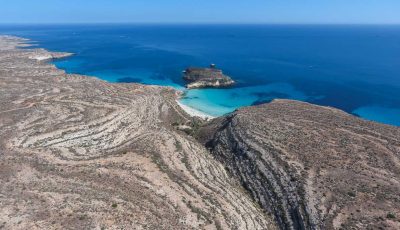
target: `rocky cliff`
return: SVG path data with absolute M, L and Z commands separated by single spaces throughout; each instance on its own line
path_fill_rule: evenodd
M 252 107 L 243 108 L 226 117 L 215 119 L 200 131 L 199 138 L 219 161 L 223 163 L 232 176 L 240 180 L 243 186 L 271 217 L 273 217 L 282 229 L 400 229 L 400 128 L 365 121 L 339 110 L 296 101 L 284 100 L 276 100 L 271 103 Z

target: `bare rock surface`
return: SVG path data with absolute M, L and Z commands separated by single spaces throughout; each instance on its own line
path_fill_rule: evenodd
M 228 175 L 223 165 L 218 161 L 195 139 L 170 124 L 175 123 L 184 124 L 192 119 L 176 104 L 177 93 L 172 88 L 131 84 L 112 84 L 90 77 L 69 74 L 44 61 L 52 58 L 65 57 L 69 53 L 54 53 L 41 49 L 27 48 L 26 40 L 8 36 L 0 36 L 0 228 L 9 229 L 275 229 L 274 222 L 236 181 Z
M 275 100 L 268 104 L 243 108 L 226 117 L 216 119 L 200 130 L 199 138 L 221 162 L 225 164 L 231 175 L 239 179 L 242 184 L 257 201 L 276 221 L 282 229 L 400 229 L 400 128 L 363 120 L 336 109 L 312 105 L 307 103 L 287 100 Z

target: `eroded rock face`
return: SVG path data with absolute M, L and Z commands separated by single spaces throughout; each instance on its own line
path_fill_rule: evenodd
M 286 100 L 276 100 L 271 103 L 241 109 L 226 117 L 214 120 L 201 130 L 199 139 L 206 145 L 217 159 L 224 164 L 232 175 L 240 180 L 242 184 L 262 207 L 273 216 L 282 229 L 375 229 L 379 228 L 390 229 L 400 229 L 400 128 L 366 121 L 336 109 L 317 106 L 301 102 Z
M 275 224 L 226 172 L 222 164 L 214 159 L 201 144 L 183 132 L 175 129 L 171 123 L 184 123 L 192 119 L 176 104 L 177 94 L 172 88 L 129 84 L 110 84 L 95 78 L 77 75 L 70 75 L 43 60 L 48 58 L 63 57 L 68 54 L 53 53 L 40 49 L 17 49 L 25 44 L 26 40 L 13 37 L 0 37 L 0 228 L 9 229 L 221 229 L 274 229 Z

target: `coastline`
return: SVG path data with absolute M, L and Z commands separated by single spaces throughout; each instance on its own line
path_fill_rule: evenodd
M 27 58 L 41 62 L 49 62 L 52 60 L 61 59 L 70 57 L 74 55 L 73 53 L 65 52 L 50 52 L 42 48 L 34 48 L 34 52 Z M 205 120 L 209 120 L 217 117 L 212 116 L 201 111 L 186 105 L 180 102 L 179 101 L 180 97 L 176 101 L 176 102 L 180 107 L 182 110 L 186 112 L 189 116 L 193 117 L 197 117 Z M 22 43 L 18 46 L 21 47 L 31 47 L 31 45 L 29 44 L 23 43 L 32 41 L 30 39 L 13 36 L 5 35 L 3 37 L 7 39 L 14 40 L 18 40 Z M 93 76 L 97 79 L 101 80 L 103 80 L 99 78 L 95 76 Z M 143 85 L 148 85 L 146 84 L 140 84 Z M 85 76 L 88 77 L 90 76 Z
M 202 119 L 207 120 L 216 118 L 216 117 L 209 115 L 201 111 L 195 109 L 189 106 L 182 104 L 184 103 L 179 102 L 179 99 L 177 99 L 176 102 L 184 111 L 192 117 L 198 117 Z
M 40 229 L 91 228 L 210 229 L 277 229 L 322 226 L 327 228 L 369 226 L 399 229 L 400 222 L 394 221 L 399 210 L 399 144 L 400 128 L 363 120 L 337 109 L 297 101 L 281 99 L 265 104 L 245 107 L 229 115 L 201 124 L 187 115 L 205 115 L 179 102 L 181 91 L 169 87 L 138 84 L 116 84 L 78 74 L 68 74 L 46 61 L 38 61 L 30 58 L 38 49 L 19 49 L 18 40 L 7 40 L 0 37 L 0 83 L 1 87 L 0 136 L 0 151 L 3 157 L 0 181 L 3 186 L 1 198 L 0 222 L 5 229 L 25 229 L 35 226 Z M 320 212 L 335 206 L 340 207 L 334 212 Z M 270 196 L 270 191 L 279 191 L 279 196 Z M 184 129 L 190 125 L 194 128 L 187 133 Z M 45 55 L 58 54 L 44 50 Z
M 116 84 L 78 74 L 69 74 L 53 65 L 47 57 L 57 57 L 63 54 L 42 49 L 18 49 L 25 46 L 22 39 L 0 36 L 0 78 L 1 92 L 0 131 L 2 162 L 1 193 L 0 228 L 11 229 L 27 229 L 34 226 L 40 229 L 88 228 L 93 229 L 107 228 L 194 229 L 207 225 L 211 230 L 221 226 L 225 229 L 275 229 L 275 223 L 258 208 L 248 194 L 237 188 L 236 181 L 227 179 L 227 173 L 222 164 L 212 157 L 204 146 L 184 132 L 178 130 L 171 124 L 190 122 L 189 116 L 176 101 L 179 97 L 177 90 L 167 87 L 138 84 Z M 188 110 L 194 115 L 201 115 L 193 110 Z M 198 210 L 202 210 L 200 219 Z

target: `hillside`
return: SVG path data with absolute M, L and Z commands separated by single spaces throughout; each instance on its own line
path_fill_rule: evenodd
M 292 229 L 400 229 L 400 128 L 389 126 L 363 120 L 339 110 L 291 100 L 276 100 L 270 103 L 241 109 L 226 117 L 215 119 L 200 131 L 199 138 L 219 161 L 223 163 L 234 177 L 240 180 L 242 184 L 271 216 L 274 216 L 278 224 L 283 228 Z
M 17 49 L 26 46 L 27 41 L 19 38 L 2 36 L 0 42 L 0 228 L 10 229 L 200 229 L 274 229 L 275 225 L 243 189 L 226 172 L 223 165 L 217 161 L 194 139 L 183 132 L 176 130 L 172 123 L 189 123 L 193 120 L 176 104 L 177 92 L 171 88 L 133 84 L 111 84 L 91 77 L 66 74 L 44 60 L 49 58 L 69 56 L 64 53 L 53 53 L 40 49 Z

